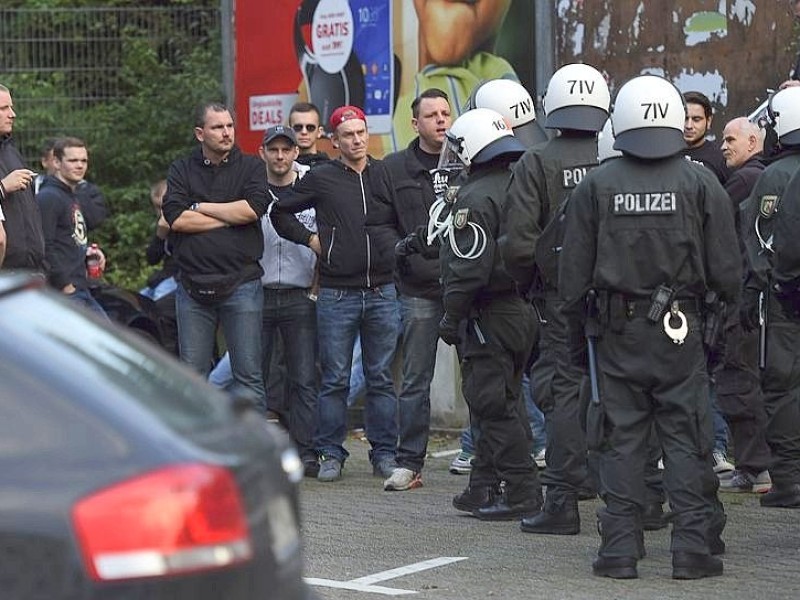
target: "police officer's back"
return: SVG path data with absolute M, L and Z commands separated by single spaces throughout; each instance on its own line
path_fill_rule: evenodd
M 723 563 L 709 554 L 721 551 L 721 543 L 709 548 L 709 522 L 716 518 L 705 488 L 715 489 L 716 479 L 710 464 L 711 428 L 707 402 L 708 384 L 702 335 L 701 301 L 709 290 L 726 302 L 737 300 L 741 275 L 734 224 L 726 193 L 711 172 L 682 158 L 684 107 L 679 91 L 667 81 L 651 75 L 632 79 L 619 91 L 612 116 L 617 148 L 626 154 L 591 171 L 574 191 L 568 207 L 559 281 L 574 349 L 582 345 L 587 291 L 595 290 L 599 299 L 595 306 L 599 328 L 596 344 L 596 366 L 601 393 L 599 405 L 593 403 L 592 410 L 603 410 L 606 416 L 601 448 L 600 471 L 606 508 L 598 511 L 602 541 L 592 570 L 598 575 L 619 578 L 637 577 L 636 564 L 643 552 L 639 515 L 645 503 L 643 475 L 649 431 L 654 421 L 664 450 L 665 483 L 673 515 L 673 578 L 684 579 L 721 575 Z

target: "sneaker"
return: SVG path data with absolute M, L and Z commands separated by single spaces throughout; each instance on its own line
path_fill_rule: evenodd
M 538 469 L 545 469 L 547 465 L 546 464 L 546 449 L 543 448 L 537 452 L 532 456 L 536 464 Z
M 409 469 L 400 467 L 394 470 L 392 474 L 384 483 L 384 491 L 403 491 L 418 488 L 423 486 L 421 475 L 419 472 L 415 472 Z
M 471 462 L 474 456 L 473 454 L 463 451 L 461 451 L 453 460 L 450 464 L 449 471 L 453 474 L 470 474 L 472 469 L 472 464 Z
M 769 472 L 765 470 L 755 475 L 739 469 L 733 471 L 731 477 L 720 481 L 720 491 L 736 493 L 766 493 L 771 489 L 772 484 Z
M 271 423 L 278 425 L 280 422 L 280 418 L 277 412 L 269 409 L 266 412 L 266 420 Z
M 333 458 L 322 457 L 322 458 L 317 477 L 318 481 L 325 482 L 331 482 L 339 480 L 341 478 L 342 466 L 342 462 L 337 459 Z
M 729 462 L 724 452 L 716 449 L 713 454 L 714 471 L 720 479 L 725 479 L 731 476 L 735 468 L 733 464 Z
M 379 460 L 373 464 L 373 475 L 385 479 L 387 479 L 391 477 L 394 471 L 398 469 L 398 466 L 394 457 L 390 456 Z

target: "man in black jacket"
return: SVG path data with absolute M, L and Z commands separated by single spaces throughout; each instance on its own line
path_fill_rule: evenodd
M 263 163 L 256 157 L 244 155 L 236 145 L 233 117 L 225 105 L 207 102 L 198 109 L 194 133 L 199 144 L 189 156 L 175 161 L 170 167 L 167 180 L 167 193 L 162 206 L 163 214 L 171 229 L 169 238 L 178 267 L 176 307 L 181 359 L 205 375 L 210 370 L 217 328 L 220 323 L 230 353 L 236 394 L 251 400 L 266 414 L 266 400 L 262 377 L 261 336 L 253 334 L 261 330 L 263 291 L 260 279 L 262 271 L 259 261 L 264 249 L 263 237 L 259 221 L 268 207 Z
M 383 485 L 386 491 L 402 491 L 422 486 L 421 473 L 426 452 L 430 425 L 430 386 L 434 371 L 438 341 L 437 326 L 443 315 L 438 255 L 437 251 L 433 253 L 416 253 L 398 257 L 396 280 L 400 297 L 403 357 L 403 379 L 398 399 L 399 415 L 399 434 L 396 459 L 399 467 Z M 437 87 L 422 92 L 412 103 L 412 126 L 418 135 L 405 150 L 388 155 L 384 160 L 394 179 L 397 198 L 397 210 L 401 235 L 409 237 L 406 244 L 423 248 L 425 243 L 423 231 L 428 221 L 428 211 L 436 199 L 432 175 L 437 166 L 446 131 L 451 126 L 451 109 L 447 95 Z
M 14 122 L 16 116 L 10 91 L 6 86 L 0 84 L 0 204 L 5 215 L 6 245 L 6 255 L 2 266 L 6 269 L 27 269 L 44 272 L 44 242 L 40 214 L 34 198 L 32 183 L 36 173 L 24 167 L 22 159 L 11 138 Z
M 727 422 L 732 436 L 736 468 L 730 476 L 720 480 L 720 490 L 732 492 L 765 492 L 772 486 L 768 469 L 771 454 L 766 441 L 766 421 L 758 365 L 758 330 L 744 331 L 741 326 L 738 306 L 731 306 L 727 311 L 724 354 L 718 369 L 714 373 L 714 379 L 717 403 Z M 739 214 L 740 204 L 746 200 L 765 167 L 762 156 L 764 134 L 758 126 L 743 116 L 730 121 L 723 130 L 722 152 L 731 173 L 724 186 L 732 202 L 736 223 L 740 221 Z M 740 247 L 745 253 L 740 231 Z
M 394 187 L 389 171 L 383 162 L 372 159 L 367 153 L 368 135 L 365 115 L 359 107 L 343 106 L 332 112 L 329 122 L 333 145 L 340 151 L 339 159 L 316 164 L 279 202 L 270 214 L 276 231 L 283 237 L 309 246 L 320 255 L 320 288 L 317 305 L 319 347 L 322 378 L 318 407 L 319 422 L 316 445 L 321 457 L 319 481 L 337 481 L 348 454 L 343 445 L 346 436 L 349 378 L 356 335 L 360 333 L 366 382 L 366 433 L 372 447 L 370 454 L 374 475 L 389 479 L 396 467 L 397 405 L 391 370 L 400 325 L 394 281 L 394 247 L 398 237 Z M 315 208 L 319 234 L 313 233 L 300 224 L 292 214 L 311 207 Z
M 58 140 L 53 149 L 54 157 L 54 175 L 46 177 L 36 198 L 40 208 L 45 242 L 45 250 L 48 267 L 47 277 L 50 284 L 73 300 L 100 314 L 106 314 L 89 290 L 86 268 L 86 261 L 88 240 L 86 224 L 76 194 L 76 189 L 85 174 L 88 164 L 88 152 L 83 141 L 76 138 L 66 137 Z

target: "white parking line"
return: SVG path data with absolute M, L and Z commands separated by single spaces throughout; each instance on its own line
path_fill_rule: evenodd
M 465 560 L 469 557 L 440 557 L 405 566 L 346 581 L 340 581 L 316 578 L 306 578 L 305 581 L 310 585 L 366 592 L 392 596 L 414 594 L 419 593 L 411 590 L 396 589 L 373 585 L 374 583 L 381 582 L 422 571 Z

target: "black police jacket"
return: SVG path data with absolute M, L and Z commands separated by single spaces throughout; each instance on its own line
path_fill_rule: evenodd
M 648 300 L 658 285 L 665 284 L 674 289 L 678 297 L 703 298 L 706 291 L 714 291 L 722 301 L 732 304 L 738 300 L 741 281 L 741 258 L 736 250 L 737 240 L 729 198 L 711 171 L 679 155 L 660 160 L 648 161 L 625 157 L 606 162 L 588 174 L 573 192 L 566 213 L 566 229 L 559 270 L 559 291 L 565 302 L 564 311 L 571 323 L 583 317 L 583 299 L 589 289 Z
M 406 149 L 388 155 L 383 159 L 391 174 L 395 187 L 399 234 L 402 238 L 413 232 L 419 227 L 427 224 L 429 218 L 428 211 L 436 199 L 430 172 L 422 164 L 416 156 L 416 150 L 419 146 L 419 138 L 415 138 Z M 400 293 L 407 296 L 435 299 L 441 299 L 440 270 L 438 257 L 428 258 L 419 253 L 407 257 L 408 269 L 402 273 L 396 271 L 395 278 Z
M 553 248 L 541 248 L 538 243 L 543 230 L 548 224 L 558 208 L 590 169 L 597 165 L 597 143 L 595 134 L 562 135 L 527 150 L 515 165 L 508 188 L 508 196 L 500 242 L 500 250 L 507 269 L 518 285 L 523 294 L 528 292 L 534 280 L 537 258 L 537 253 L 553 252 Z
M 797 299 L 800 294 L 800 168 L 797 168 L 782 193 L 779 208 L 774 216 L 773 267 L 772 278 L 779 287 L 792 295 Z
M 507 197 L 505 191 L 511 173 L 506 162 L 493 162 L 477 168 L 474 164 L 465 182 L 461 186 L 452 209 L 454 242 L 463 254 L 475 246 L 476 236 L 479 236 L 475 258 L 461 258 L 455 254 L 449 242 L 443 241 L 440 252 L 445 311 L 456 320 L 467 318 L 473 308 L 489 302 L 495 297 L 516 294 L 516 284 L 506 270 L 497 248 L 497 243 L 504 204 Z M 483 251 L 477 252 L 485 240 Z
M 294 213 L 314 206 L 322 253 L 318 262 L 320 269 L 320 283 L 321 287 L 372 288 L 392 282 L 395 262 L 394 247 L 398 239 L 394 187 L 389 171 L 382 161 L 369 158 L 363 173 L 358 173 L 339 160 L 333 160 L 315 165 L 291 190 L 281 197 L 270 214 L 272 222 L 279 235 L 294 242 L 307 245 L 312 233 L 296 220 Z
M 766 242 L 772 235 L 776 223 L 782 219 L 783 204 L 786 188 L 792 176 L 800 167 L 800 149 L 794 151 L 784 152 L 766 167 L 745 203 L 741 215 L 742 221 L 741 225 L 747 260 L 747 272 L 745 276 L 745 288 L 753 290 L 762 290 L 766 288 L 771 276 L 773 258 L 770 253 L 763 250 L 759 235 Z M 792 234 L 797 236 L 797 230 Z

